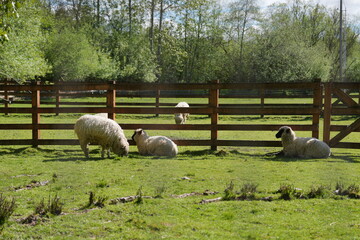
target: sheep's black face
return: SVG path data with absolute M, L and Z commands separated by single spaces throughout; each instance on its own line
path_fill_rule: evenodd
M 276 135 L 275 134 L 276 138 L 281 138 L 282 135 L 284 131 L 284 129 L 280 129 Z
M 134 134 L 132 135 L 132 139 L 136 144 L 135 138 L 134 138 L 136 134 L 136 132 L 134 132 Z
M 275 138 L 281 138 L 284 133 L 287 134 L 291 133 L 291 129 L 288 127 L 281 127 L 278 132 L 275 136 L 277 137 Z

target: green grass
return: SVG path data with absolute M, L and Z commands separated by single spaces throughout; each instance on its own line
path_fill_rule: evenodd
M 327 159 L 289 159 L 264 155 L 280 149 L 276 148 L 219 147 L 218 151 L 210 151 L 208 147 L 191 147 L 179 146 L 179 155 L 174 159 L 139 156 L 135 146 L 131 146 L 129 156 L 122 158 L 113 156 L 109 159 L 101 159 L 99 147 L 91 146 L 90 159 L 86 159 L 78 146 L 41 146 L 35 149 L 28 146 L 0 146 L 0 193 L 8 199 L 15 198 L 16 206 L 15 211 L 0 229 L 0 239 L 162 239 L 346 239 L 355 239 L 360 236 L 359 199 L 333 194 L 337 187 L 358 189 L 360 182 L 360 150 L 348 149 L 333 149 L 333 156 Z M 225 116 L 220 118 L 220 123 L 255 124 L 310 124 L 312 119 L 296 116 L 266 116 L 262 118 L 254 116 Z M 223 131 L 219 133 L 220 139 L 254 139 L 275 140 L 275 132 L 269 131 L 258 132 L 252 131 Z M 172 115 L 161 115 L 157 117 L 140 115 L 134 116 L 117 116 L 118 123 L 173 123 Z M 150 135 L 161 134 L 176 138 L 187 138 L 196 139 L 210 137 L 207 131 L 155 131 L 149 131 Z M 209 199 L 226 196 L 224 192 L 233 183 L 232 192 L 237 196 L 244 194 L 251 197 L 244 201 L 235 200 L 201 204 L 202 199 Z M 40 120 L 45 123 L 74 123 L 80 114 L 60 114 L 60 116 L 43 115 Z M 42 215 L 36 214 L 36 209 L 56 198 L 63 212 L 59 215 L 49 213 Z M 282 200 L 278 190 L 283 186 L 291 186 L 304 194 L 315 198 L 303 198 L 293 197 L 289 200 Z M 54 130 L 41 132 L 42 138 L 76 138 L 72 130 Z M 141 205 L 133 202 L 126 203 L 110 204 L 111 199 L 136 195 L 140 189 L 143 197 Z M 29 116 L 12 114 L 8 116 L 0 116 L 1 123 L 22 123 L 31 121 Z M 0 131 L 2 139 L 30 137 L 30 131 L 8 131 Z M 201 193 L 207 190 L 219 193 L 209 196 L 192 196 L 184 198 L 177 198 L 173 196 L 186 193 L 197 192 Z M 210 122 L 209 117 L 193 115 L 189 121 L 197 124 Z M 351 117 L 335 117 L 336 123 L 348 125 L 356 119 Z M 352 133 L 349 137 L 350 141 L 360 142 L 359 133 Z M 31 224 L 21 222 L 29 216 L 33 216 Z M 298 132 L 299 136 L 309 136 L 310 132 Z M 126 136 L 130 138 L 133 130 L 126 130 Z M 258 200 L 265 197 L 271 197 L 273 201 Z M 90 204 L 91 193 L 95 200 Z M 144 196 L 158 197 L 150 200 Z M 96 201 L 105 203 L 96 206 Z

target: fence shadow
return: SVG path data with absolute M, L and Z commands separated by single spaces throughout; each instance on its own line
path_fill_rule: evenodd
M 323 159 L 300 158 L 291 158 L 283 156 L 264 156 L 264 160 L 268 161 L 281 162 L 317 162 L 321 161 L 332 162 L 339 162 L 356 163 L 360 163 L 360 157 L 356 155 L 347 154 L 343 155 L 339 155 L 339 154 L 334 155 L 332 154 L 329 158 Z

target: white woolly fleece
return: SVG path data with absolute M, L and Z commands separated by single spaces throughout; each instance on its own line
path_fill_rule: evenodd
M 89 154 L 88 144 L 97 144 L 102 146 L 102 158 L 103 156 L 106 149 L 109 157 L 110 154 L 110 149 L 116 154 L 120 156 L 127 155 L 129 151 L 129 144 L 121 128 L 118 123 L 113 120 L 106 118 L 102 116 L 94 115 L 88 115 L 88 114 L 79 118 L 75 124 L 74 130 L 77 135 L 82 149 L 86 157 L 89 157 L 88 152 Z
M 291 128 L 287 126 L 281 127 L 275 137 L 282 139 L 282 143 L 284 155 L 289 157 L 312 158 L 326 158 L 330 156 L 331 152 L 330 147 L 326 143 L 315 138 L 310 138 L 296 137 L 295 132 Z
M 139 153 L 142 155 L 165 156 L 174 157 L 177 155 L 178 151 L 177 145 L 170 139 L 164 136 L 148 136 L 146 132 L 145 131 L 141 129 L 137 129 L 134 133 L 132 137 L 132 138 L 136 143 Z
M 185 124 L 185 123 L 187 119 L 190 114 L 188 113 L 175 113 L 174 117 L 176 124 Z M 189 107 L 189 104 L 185 102 L 180 102 L 174 107 Z

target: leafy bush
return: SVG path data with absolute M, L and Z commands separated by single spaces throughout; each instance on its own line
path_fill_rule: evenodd
M 109 55 L 95 48 L 90 42 L 86 34 L 81 30 L 76 32 L 69 29 L 64 29 L 54 33 L 50 38 L 50 42 L 47 51 L 47 57 L 53 68 L 52 73 L 54 80 L 75 81 L 82 81 L 94 78 L 110 80 L 115 75 L 115 67 Z

